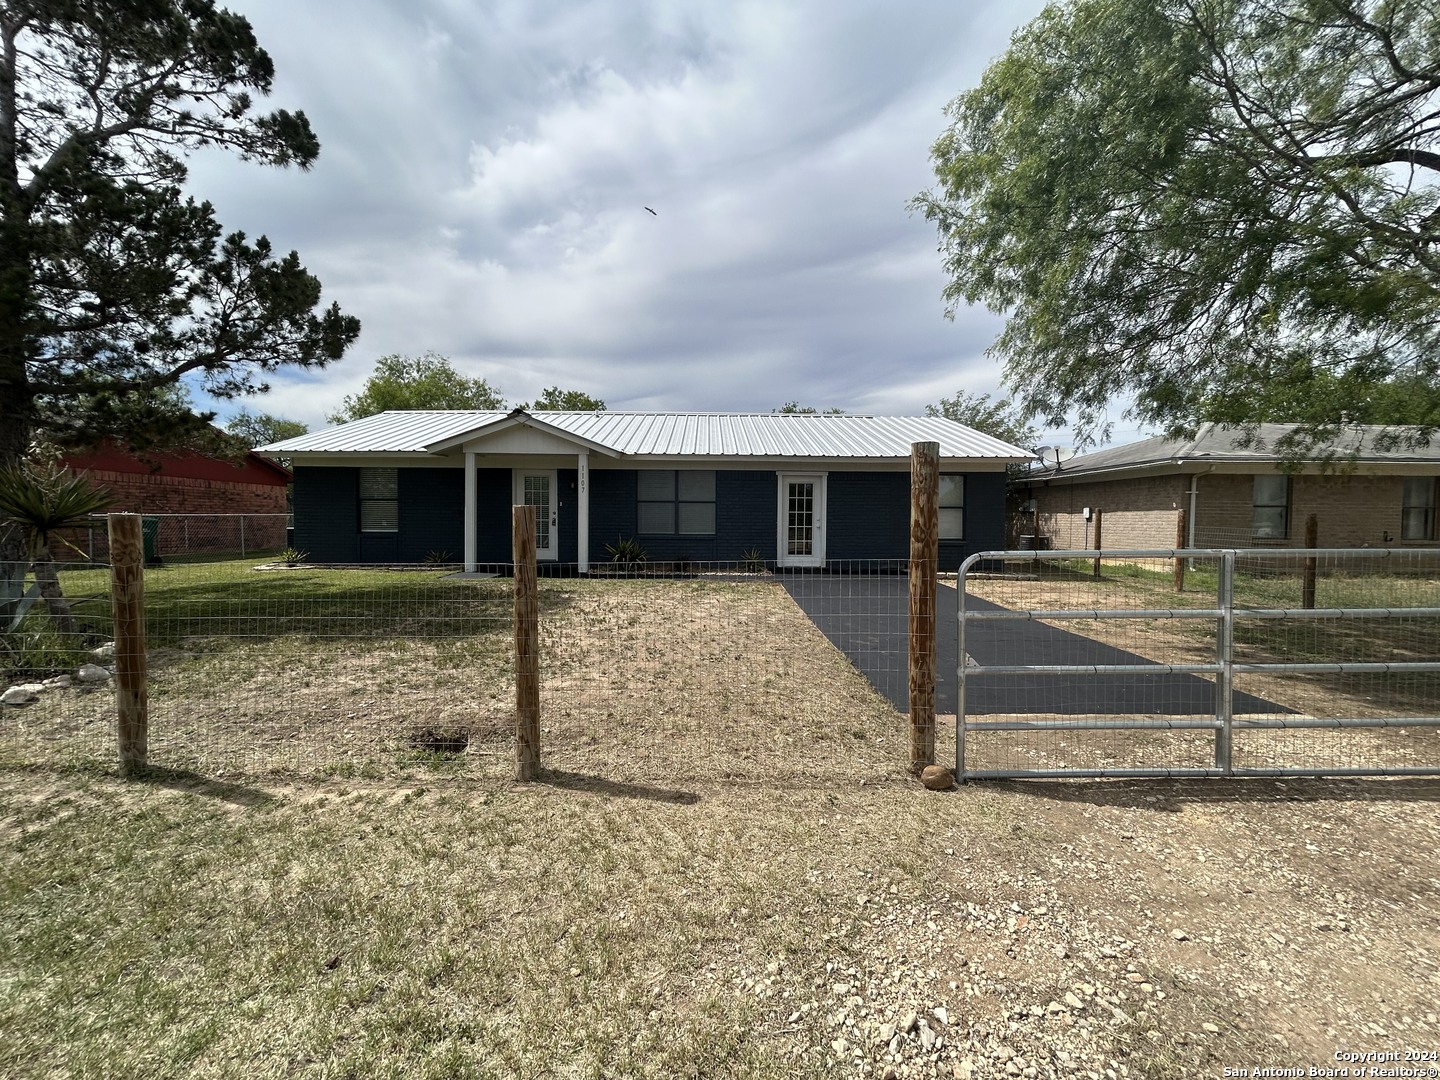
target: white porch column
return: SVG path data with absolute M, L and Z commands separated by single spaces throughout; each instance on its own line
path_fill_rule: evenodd
M 477 491 L 476 456 L 474 452 L 466 451 L 464 455 L 464 502 L 463 559 L 465 572 L 472 573 L 477 570 L 477 516 L 476 499 Z
M 589 555 L 588 542 L 590 505 L 588 451 L 582 451 L 578 454 L 577 499 L 577 547 L 578 571 L 583 574 L 589 572 Z

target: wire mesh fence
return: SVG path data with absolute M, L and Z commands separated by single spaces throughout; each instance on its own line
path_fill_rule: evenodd
M 142 514 L 146 561 L 153 566 L 175 560 L 183 561 L 229 554 L 259 558 L 280 553 L 289 547 L 290 515 L 281 513 L 239 513 L 231 514 Z M 110 557 L 106 518 L 98 515 L 88 524 L 56 531 L 59 538 L 51 546 L 57 559 L 69 562 L 106 562 Z
M 88 567 L 78 573 L 63 564 L 25 563 L 0 563 L 0 738 L 10 759 L 26 762 L 114 759 L 113 641 L 107 567 Z
M 832 564 L 821 572 L 791 572 L 753 563 L 599 567 L 581 577 L 573 566 L 543 563 L 539 585 L 541 650 L 541 760 L 547 771 L 658 786 L 698 778 L 751 782 L 862 779 L 905 772 L 906 578 L 892 563 Z M 509 778 L 515 774 L 513 594 L 508 565 L 459 574 L 452 568 L 262 566 L 249 557 L 168 564 L 145 571 L 150 764 L 210 776 Z M 0 744 L 11 763 L 114 766 L 114 694 L 45 692 L 0 712 Z M 105 644 L 106 568 L 63 569 L 66 596 L 93 611 L 93 625 L 78 645 L 90 650 Z M 31 677 L 7 667 L 6 680 Z
M 1440 553 L 1433 550 L 1249 550 L 1231 553 L 1191 551 L 1176 557 L 1050 552 L 990 564 L 1001 572 L 966 575 L 964 646 L 969 665 L 962 708 L 968 719 L 964 751 L 968 774 L 1154 771 L 1288 773 L 1440 771 Z

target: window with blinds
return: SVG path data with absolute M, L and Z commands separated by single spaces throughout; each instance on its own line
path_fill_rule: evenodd
M 960 474 L 941 474 L 939 478 L 938 514 L 939 520 L 939 538 L 947 540 L 960 540 L 964 538 L 964 476 Z
M 715 472 L 711 470 L 685 471 L 663 470 L 647 470 L 637 473 L 637 533 L 641 535 L 714 535 L 716 530 Z
M 1413 477 L 1404 479 L 1402 510 L 1402 521 L 1401 540 L 1430 540 L 1436 538 L 1436 498 L 1437 480 L 1433 477 Z
M 1290 493 L 1290 477 L 1283 475 L 1262 475 L 1255 475 L 1254 481 L 1252 511 L 1252 536 L 1257 539 L 1285 539 L 1289 533 Z
M 394 533 L 399 531 L 398 506 L 398 470 L 394 468 L 360 468 L 359 473 L 359 523 L 361 532 L 372 533 Z

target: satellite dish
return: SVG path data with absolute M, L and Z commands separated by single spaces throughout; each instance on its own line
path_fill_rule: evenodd
M 1075 456 L 1076 452 L 1075 448 L 1071 447 L 1045 445 L 1036 448 L 1035 453 L 1040 462 L 1047 466 L 1052 466 L 1058 469 L 1061 464 Z

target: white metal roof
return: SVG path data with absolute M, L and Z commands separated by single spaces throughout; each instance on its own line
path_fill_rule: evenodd
M 1015 461 L 1030 460 L 1032 453 L 944 418 L 755 413 L 515 412 L 491 411 L 391 411 L 259 448 L 262 452 L 289 457 L 311 454 L 434 454 L 435 447 L 508 420 L 562 433 L 609 449 L 622 456 L 648 457 L 908 459 L 913 442 L 938 441 L 941 457 Z

